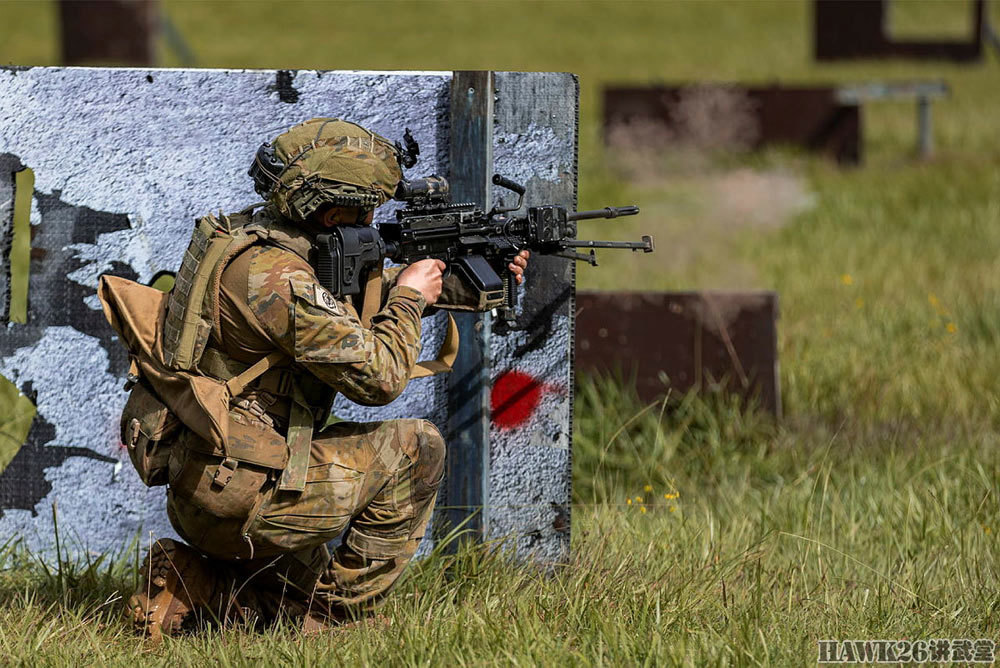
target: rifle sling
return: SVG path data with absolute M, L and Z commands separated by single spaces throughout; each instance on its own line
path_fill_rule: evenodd
M 453 315 L 447 312 L 448 323 L 445 339 L 440 348 L 436 359 L 417 363 L 411 372 L 410 379 L 421 378 L 443 373 L 451 372 L 458 352 L 460 340 L 458 328 Z
M 368 277 L 364 292 L 363 303 L 361 314 L 361 323 L 366 329 L 370 329 L 373 316 L 381 309 L 382 286 L 383 280 L 383 272 L 381 266 L 371 270 Z

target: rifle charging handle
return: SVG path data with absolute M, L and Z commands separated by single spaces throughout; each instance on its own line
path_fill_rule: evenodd
M 526 191 L 525 187 L 499 174 L 494 174 L 492 178 L 492 183 L 512 191 L 519 195 L 523 196 Z

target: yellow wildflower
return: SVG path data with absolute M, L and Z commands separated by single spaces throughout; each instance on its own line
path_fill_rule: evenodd
M 853 284 L 853 277 L 849 274 L 843 274 L 841 277 L 841 283 L 846 286 L 849 286 Z
M 676 506 L 671 505 L 669 508 L 669 512 L 673 513 L 674 512 L 676 511 Z
M 652 486 L 648 484 L 644 486 L 644 491 L 647 492 L 651 492 L 653 488 L 652 487 Z
M 631 498 L 628 498 L 627 501 L 627 505 L 632 505 L 632 503 L 633 503 Z
M 640 510 L 644 515 L 647 511 L 647 509 L 645 506 L 641 506 Z
M 953 334 L 957 332 L 957 327 L 955 323 L 951 322 L 950 322 L 946 324 L 946 329 L 948 333 Z

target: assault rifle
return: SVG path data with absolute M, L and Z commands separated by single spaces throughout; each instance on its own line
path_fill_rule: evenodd
M 452 272 L 485 295 L 487 302 L 503 298 L 500 314 L 507 322 L 514 319 L 517 300 L 517 282 L 506 267 L 521 250 L 573 260 L 581 260 L 597 266 L 595 248 L 630 249 L 634 251 L 653 252 L 653 240 L 648 235 L 638 242 L 577 240 L 575 221 L 635 215 L 640 211 L 637 206 L 615 207 L 574 213 L 559 205 L 529 207 L 525 216 L 506 216 L 522 207 L 525 187 L 497 174 L 493 176 L 492 183 L 518 194 L 517 204 L 509 207 L 498 206 L 485 213 L 476 204 L 450 202 L 450 186 L 444 177 L 434 176 L 399 182 L 393 198 L 407 205 L 396 212 L 396 223 L 381 223 L 378 228 L 358 225 L 339 225 L 331 229 L 331 234 L 318 235 L 317 276 L 324 287 L 336 296 L 356 295 L 360 293 L 370 269 L 382 266 L 386 258 L 400 265 L 430 258 L 445 261 Z M 588 254 L 577 252 L 578 248 L 590 249 Z

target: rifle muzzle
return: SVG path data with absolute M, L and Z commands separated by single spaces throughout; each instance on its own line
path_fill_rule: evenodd
M 567 213 L 567 220 L 572 221 L 603 218 L 608 219 L 626 216 L 636 215 L 640 212 L 638 206 L 631 205 L 623 207 L 607 207 L 603 209 Z

